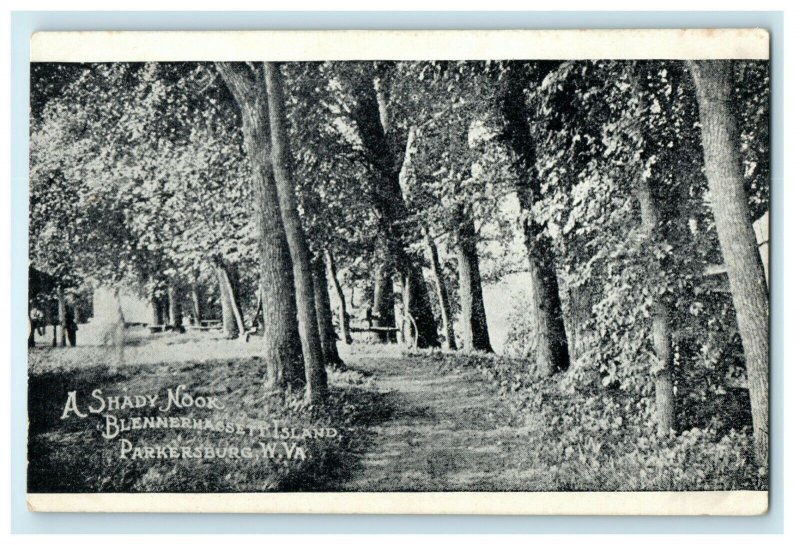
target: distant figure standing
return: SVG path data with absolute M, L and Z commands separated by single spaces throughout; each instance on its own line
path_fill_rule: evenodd
M 73 307 L 68 307 L 66 313 L 66 331 L 69 344 L 71 347 L 75 347 L 77 342 L 77 334 L 78 326 L 75 320 L 75 315 Z
M 371 307 L 367 307 L 365 314 L 365 320 L 367 321 L 368 327 L 369 328 L 371 329 L 373 327 L 373 323 L 374 317 Z

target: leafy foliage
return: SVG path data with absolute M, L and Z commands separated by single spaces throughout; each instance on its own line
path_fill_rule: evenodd
M 751 458 L 752 441 L 748 429 L 731 429 L 716 419 L 659 441 L 653 432 L 652 400 L 617 389 L 611 390 L 600 387 L 597 375 L 580 377 L 581 371 L 537 381 L 532 378 L 526 360 L 503 356 L 443 354 L 431 355 L 442 370 L 476 369 L 492 384 L 495 391 L 514 407 L 516 412 L 524 422 L 531 451 L 531 466 L 542 468 L 543 489 L 560 490 L 626 491 L 655 490 L 731 490 L 744 489 L 765 490 L 767 486 L 766 474 Z M 724 401 L 720 398 L 710 402 L 717 411 L 723 412 Z
M 208 259 L 216 254 L 234 262 L 254 260 L 251 238 L 245 164 L 235 116 L 223 87 L 214 82 L 215 72 L 203 64 L 121 64 L 84 66 L 78 77 L 51 99 L 34 118 L 31 141 L 31 252 L 33 264 L 60 277 L 68 271 L 75 276 L 113 284 L 125 281 L 152 295 L 163 294 L 166 281 L 180 282 L 195 279 L 202 270 L 209 277 Z

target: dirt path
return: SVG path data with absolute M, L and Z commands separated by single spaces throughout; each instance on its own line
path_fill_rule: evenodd
M 397 355 L 348 361 L 348 366 L 373 374 L 368 388 L 373 392 L 380 392 L 385 410 L 366 425 L 371 439 L 360 454 L 360 463 L 344 486 L 345 490 L 372 491 L 393 491 L 513 490 L 534 489 L 542 485 L 532 480 L 526 434 L 503 401 L 495 395 L 475 370 L 440 371 L 426 358 L 404 358 Z

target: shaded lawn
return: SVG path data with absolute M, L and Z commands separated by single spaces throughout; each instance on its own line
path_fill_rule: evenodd
M 103 347 L 84 347 L 77 349 L 36 348 L 30 351 L 29 398 L 29 448 L 28 487 L 30 492 L 203 492 L 293 490 L 327 490 L 346 477 L 356 462 L 351 452 L 359 437 L 353 423 L 359 415 L 380 403 L 366 390 L 349 387 L 365 379 L 355 372 L 331 373 L 331 395 L 327 408 L 304 406 L 300 392 L 269 393 L 262 385 L 267 372 L 261 358 L 247 354 L 258 346 L 215 338 L 172 335 L 154 339 L 150 347 L 143 341 L 141 351 L 152 359 L 109 367 L 114 353 Z M 131 460 L 121 458 L 121 438 L 107 439 L 100 436 L 106 424 L 102 414 L 90 414 L 85 418 L 61 418 L 69 391 L 76 391 L 82 411 L 94 399 L 89 396 L 98 387 L 105 396 L 159 393 L 159 404 L 166 400 L 167 391 L 184 383 L 193 394 L 219 398 L 225 410 L 190 408 L 173 409 L 167 415 L 246 423 L 279 420 L 281 426 L 300 428 L 336 428 L 338 437 L 313 438 L 295 441 L 305 449 L 306 459 L 287 459 L 277 444 L 278 457 L 252 459 L 236 458 Z M 187 429 L 149 429 L 131 431 L 120 435 L 138 445 L 170 445 L 194 447 L 250 447 L 258 452 L 263 438 Z M 164 416 L 157 406 L 106 413 L 118 416 Z M 233 352 L 233 358 L 201 360 L 198 355 Z M 151 358 L 159 352 L 166 361 L 158 363 Z

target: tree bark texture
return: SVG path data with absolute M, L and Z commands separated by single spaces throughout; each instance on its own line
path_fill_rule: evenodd
M 532 333 L 535 339 L 534 363 L 537 373 L 546 376 L 569 367 L 569 352 L 560 299 L 555 257 L 549 240 L 543 232 L 543 228 L 534 221 L 532 210 L 541 195 L 540 183 L 535 166 L 536 146 L 529 129 L 524 89 L 530 83 L 520 70 L 522 64 L 512 64 L 508 85 L 501 103 L 505 124 L 505 138 L 516 157 L 517 195 L 520 205 L 522 225 L 529 266 L 533 297 L 531 309 L 533 328 Z M 543 79 L 544 72 L 537 75 Z
M 66 301 L 63 288 L 60 284 L 57 287 L 58 316 L 60 329 L 58 337 L 58 345 L 61 347 L 67 347 L 67 318 Z
M 479 267 L 479 259 L 477 251 L 477 237 L 471 215 L 467 213 L 459 213 L 457 221 L 456 249 L 459 273 L 459 287 L 461 307 L 463 349 L 470 351 L 474 350 L 488 352 L 492 352 L 486 318 Z
M 264 68 L 267 91 L 273 165 L 281 214 L 292 260 L 299 328 L 305 367 L 307 397 L 313 401 L 323 399 L 327 393 L 327 381 L 323 351 L 316 312 L 314 284 L 310 253 L 297 208 L 294 183 L 292 161 L 285 109 L 284 82 L 280 67 L 276 62 L 266 62 Z
M 322 259 L 313 259 L 312 261 L 314 288 L 317 322 L 325 364 L 334 368 L 343 368 L 344 364 L 338 352 L 336 341 L 336 335 L 333 325 L 325 263 Z
M 395 316 L 395 305 L 392 274 L 388 262 L 382 259 L 373 271 L 373 299 L 371 309 L 371 314 L 374 320 L 372 325 L 380 327 L 396 327 Z M 393 333 L 382 331 L 372 333 L 372 339 L 377 342 L 388 343 L 393 343 L 397 342 L 397 336 Z
M 745 188 L 743 167 L 739 153 L 739 134 L 732 106 L 733 61 L 690 61 L 689 65 L 697 92 L 706 176 L 708 180 L 711 206 L 730 285 L 739 330 L 745 354 L 747 377 L 754 431 L 755 457 L 760 465 L 767 467 L 769 450 L 769 400 L 768 393 L 769 371 L 769 294 L 752 225 Z
M 166 300 L 166 296 L 159 297 L 159 306 L 160 324 L 165 325 L 169 324 L 169 310 L 168 305 Z
M 657 297 L 652 312 L 651 335 L 653 349 L 656 359 L 654 371 L 655 381 L 655 401 L 657 432 L 659 437 L 669 436 L 671 430 L 675 429 L 674 416 L 673 353 L 672 338 L 668 306 Z M 640 179 L 636 194 L 640 209 L 642 234 L 648 245 L 652 245 L 659 241 L 659 226 L 657 209 L 647 179 Z M 650 254 L 651 263 L 649 269 L 655 271 L 660 270 L 660 266 L 654 253 Z
M 243 336 L 246 330 L 238 292 L 232 278 L 235 272 L 234 266 L 221 261 L 222 278 L 226 287 L 226 291 L 228 295 L 234 320 L 239 336 Z
M 442 325 L 448 349 L 453 350 L 457 349 L 452 318 L 452 312 L 448 293 L 447 293 L 443 269 L 441 264 L 437 247 L 435 241 L 426 233 L 425 237 L 429 252 L 434 275 L 435 282 L 442 320 Z
M 352 344 L 353 341 L 350 329 L 350 317 L 348 311 L 346 296 L 337 276 L 337 270 L 335 261 L 331 250 L 326 250 L 325 254 L 328 271 L 331 278 L 338 301 L 339 321 L 341 332 L 341 339 L 347 344 Z
M 112 333 L 112 340 L 116 350 L 117 357 L 116 364 L 121 365 L 124 363 L 125 331 L 125 318 L 120 293 L 120 289 L 118 286 L 114 288 L 114 297 L 116 309 L 116 318 L 114 327 Z M 114 365 L 112 364 L 112 369 Z
M 172 281 L 170 281 L 167 289 L 169 316 L 169 325 L 174 329 L 180 329 L 182 326 L 182 316 L 179 298 L 178 289 Z
M 298 327 L 294 280 L 291 257 L 281 215 L 278 195 L 272 166 L 269 123 L 268 101 L 262 65 L 254 64 L 216 62 L 217 69 L 233 95 L 241 111 L 245 149 L 251 165 L 254 206 L 254 216 L 259 248 L 261 284 L 264 314 L 264 352 L 267 365 L 267 387 L 280 388 L 287 386 L 300 387 L 305 385 L 305 376 L 302 349 Z
M 155 295 L 151 295 L 150 301 L 152 314 L 151 325 L 162 325 L 160 302 L 158 297 L 154 294 Z
M 222 320 L 223 330 L 227 338 L 236 338 L 239 332 L 234 315 L 232 295 L 229 291 L 224 269 L 221 263 L 215 263 L 215 269 L 220 295 L 220 303 L 222 311 Z
M 202 324 L 201 301 L 197 284 L 196 283 L 192 283 L 190 290 L 191 301 L 192 305 L 191 309 L 192 311 L 192 317 L 193 321 L 196 326 L 200 326 Z

